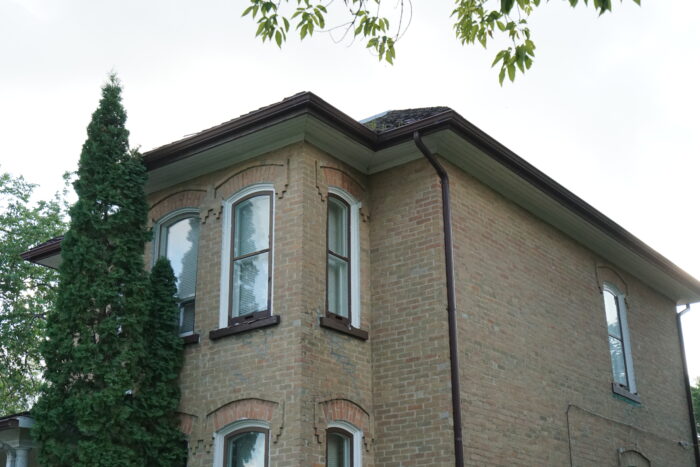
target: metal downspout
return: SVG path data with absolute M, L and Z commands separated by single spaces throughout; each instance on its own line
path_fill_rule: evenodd
M 690 305 L 686 303 L 686 308 L 680 312 L 676 314 L 676 318 L 681 354 L 684 377 L 689 419 L 691 426 L 692 443 L 694 451 L 696 466 L 700 467 L 700 448 L 698 444 L 698 436 L 695 418 L 694 415 L 692 401 L 692 394 L 690 388 L 689 374 L 688 372 L 681 319 L 682 315 L 691 310 L 690 309 Z
M 454 440 L 455 467 L 464 467 L 462 432 L 461 409 L 461 396 L 459 382 L 459 372 L 457 342 L 456 304 L 453 252 L 450 199 L 449 188 L 449 179 L 446 171 L 429 149 L 425 146 L 418 131 L 413 133 L 413 141 L 435 170 L 440 179 L 442 191 L 442 206 L 444 242 L 447 296 L 448 330 L 452 403 Z

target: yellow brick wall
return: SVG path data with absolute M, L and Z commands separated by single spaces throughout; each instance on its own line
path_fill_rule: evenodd
M 440 187 L 433 169 L 421 159 L 367 177 L 307 143 L 299 143 L 150 195 L 152 223 L 177 208 L 194 207 L 201 211 L 195 328 L 201 340 L 186 347 L 182 377 L 181 426 L 190 438 L 189 467 L 210 467 L 213 461 L 212 434 L 239 418 L 258 418 L 270 423 L 270 466 L 323 466 L 325 462 L 325 429 L 332 420 L 344 419 L 364 431 L 363 466 L 449 466 L 454 464 Z M 447 163 L 451 178 L 455 243 L 459 346 L 466 465 L 564 466 L 572 458 L 575 465 L 617 466 L 617 448 L 640 450 L 656 465 L 693 465 L 692 451 L 677 444 L 690 439 L 673 303 L 623 271 L 618 272 L 628 291 L 628 316 L 637 384 L 642 403 L 639 407 L 613 397 L 603 304 L 597 275 L 605 261 Z M 222 233 L 221 200 L 256 182 L 275 185 L 273 313 L 281 317 L 281 324 L 211 341 L 208 332 L 218 328 Z M 367 342 L 318 325 L 325 313 L 327 187 L 341 187 L 361 202 L 361 328 L 370 333 Z M 151 246 L 146 249 L 147 262 L 151 262 Z

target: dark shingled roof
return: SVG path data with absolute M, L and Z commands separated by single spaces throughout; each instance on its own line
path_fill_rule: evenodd
M 377 133 L 381 133 L 425 119 L 444 112 L 451 111 L 449 107 L 440 107 L 431 107 L 397 110 L 391 110 L 379 116 L 367 121 L 362 122 L 366 127 Z
M 61 235 L 39 244 L 20 255 L 24 260 L 35 262 L 48 256 L 60 253 L 61 244 L 65 236 Z

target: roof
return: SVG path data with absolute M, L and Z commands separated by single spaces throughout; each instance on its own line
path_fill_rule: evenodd
M 417 122 L 441 113 L 453 111 L 448 107 L 427 107 L 420 108 L 397 110 L 392 110 L 388 111 L 366 120 L 360 122 L 365 126 L 376 133 L 380 133 L 398 128 L 412 123 Z
M 31 427 L 32 423 L 31 417 L 29 412 L 20 412 L 22 413 L 13 414 L 1 417 L 0 418 L 0 431 L 13 428 L 26 428 Z
M 297 142 L 306 141 L 335 156 L 364 173 L 370 174 L 423 157 L 413 143 L 413 132 L 418 132 L 431 150 L 586 247 L 607 261 L 632 274 L 661 293 L 681 304 L 700 301 L 700 282 L 682 270 L 616 223 L 449 108 L 435 107 L 390 111 L 360 123 L 310 92 L 303 92 L 192 135 L 144 153 L 143 160 L 149 173 L 147 192 L 153 192 Z M 41 244 L 22 256 L 31 261 L 37 251 L 45 253 L 56 246 Z
M 25 260 L 45 266 L 55 268 L 58 266 L 59 260 L 57 257 L 60 253 L 61 244 L 63 240 L 64 236 L 58 236 L 39 244 L 33 247 L 20 255 Z

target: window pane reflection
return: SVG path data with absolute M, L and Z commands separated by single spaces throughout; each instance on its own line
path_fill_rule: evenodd
M 328 253 L 328 310 L 332 313 L 339 315 L 343 317 L 348 317 L 349 294 L 348 285 L 348 263 L 345 261 Z
M 612 369 L 614 381 L 619 384 L 626 387 L 628 386 L 624 353 L 622 341 L 612 336 L 609 336 L 609 345 L 612 364 Z
M 348 257 L 348 223 L 349 211 L 348 206 L 339 200 L 333 197 L 328 197 L 328 249 L 338 255 Z
M 228 439 L 226 446 L 226 467 L 265 467 L 265 448 L 266 434 L 262 432 L 253 431 L 238 434 Z
M 619 313 L 617 299 L 613 294 L 606 290 L 604 293 L 604 298 L 606 317 L 608 325 L 608 333 L 620 339 L 622 338 L 621 333 L 619 319 Z
M 261 195 L 246 200 L 236 205 L 234 217 L 234 230 L 234 257 L 237 257 L 263 250 L 269 248 L 270 220 L 270 195 Z
M 233 291 L 232 298 L 233 302 L 232 307 L 233 316 L 242 316 L 256 312 L 268 310 L 268 263 L 269 253 L 262 253 L 249 257 L 235 261 L 233 265 Z
M 166 231 L 165 246 L 165 251 L 160 253 L 169 260 L 175 276 L 177 279 L 178 297 L 182 299 L 194 296 L 195 292 L 197 259 L 198 240 L 199 234 L 199 220 L 193 216 L 176 222 L 169 226 Z

